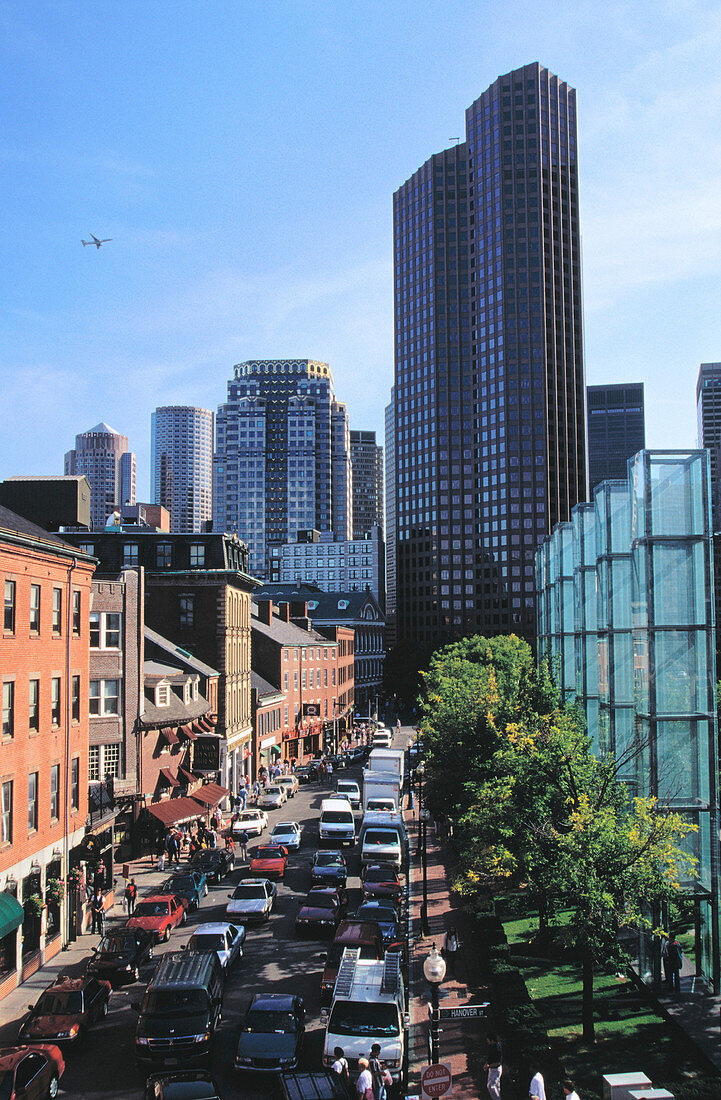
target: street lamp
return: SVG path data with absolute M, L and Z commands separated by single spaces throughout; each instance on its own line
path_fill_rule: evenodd
M 432 1007 L 431 1018 L 431 1064 L 437 1064 L 439 1060 L 439 1015 L 438 990 L 445 977 L 446 971 L 446 964 L 441 954 L 439 954 L 434 943 L 429 954 L 424 961 L 423 967 L 424 975 L 430 986 Z
M 422 850 L 422 893 L 421 916 L 421 931 L 423 936 L 429 935 L 428 908 L 427 873 L 427 825 L 430 815 L 428 810 L 424 808 L 420 812 L 420 827 Z

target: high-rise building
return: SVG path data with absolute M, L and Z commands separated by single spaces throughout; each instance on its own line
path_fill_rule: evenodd
M 625 480 L 627 476 L 627 463 L 637 452 L 645 448 L 645 412 L 643 383 L 631 383 L 587 386 L 589 489 L 590 494 L 604 480 L 619 479 Z
M 696 390 L 698 431 L 698 446 L 710 450 L 711 491 L 713 526 L 715 532 L 721 530 L 721 487 L 719 483 L 721 472 L 721 362 L 700 364 Z
M 386 562 L 386 638 L 387 649 L 396 644 L 396 491 L 395 464 L 395 416 L 394 401 L 395 387 L 392 387 L 390 401 L 385 410 L 385 474 Z
M 398 640 L 429 641 L 478 631 L 534 633 L 534 553 L 537 543 L 586 496 L 586 448 L 575 90 L 536 62 L 501 77 L 466 110 L 466 140 L 431 157 L 394 195 L 396 578 Z
M 383 487 L 383 447 L 376 444 L 376 433 L 372 431 L 350 431 L 353 499 L 353 539 L 362 538 L 375 525 L 383 531 L 384 526 Z
M 218 409 L 216 421 L 216 450 L 214 460 L 214 529 L 238 533 L 250 548 L 250 568 L 253 575 L 269 576 L 270 550 L 294 539 L 299 530 L 331 531 L 343 542 L 352 537 L 352 492 L 349 432 L 346 406 L 335 398 L 329 364 L 305 359 L 248 361 L 235 366 L 228 387 L 228 401 Z
M 91 486 L 91 523 L 94 528 L 103 528 L 108 516 L 125 504 L 136 504 L 136 463 L 135 454 L 129 451 L 127 438 L 114 430 L 104 421 L 75 437 L 75 448 L 65 454 L 64 471 L 66 475 L 86 475 Z
M 212 517 L 213 443 L 214 414 L 210 410 L 196 407 L 166 406 L 155 409 L 151 418 L 151 492 L 153 502 L 163 505 L 170 512 L 172 532 L 200 532 Z

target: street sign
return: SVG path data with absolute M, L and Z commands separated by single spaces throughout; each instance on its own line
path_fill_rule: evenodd
M 449 1064 L 438 1063 L 425 1066 L 421 1072 L 421 1089 L 424 1100 L 450 1095 L 452 1080 L 451 1068 Z
M 440 1020 L 450 1020 L 484 1018 L 487 1016 L 490 1005 L 489 1002 L 471 1005 L 461 1005 L 453 1007 L 441 1007 L 439 1010 L 439 1016 Z

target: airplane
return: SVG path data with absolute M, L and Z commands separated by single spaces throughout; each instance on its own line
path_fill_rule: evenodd
M 100 248 L 102 244 L 107 243 L 113 239 L 105 239 L 101 240 L 97 238 L 92 234 L 90 234 L 93 240 L 89 241 L 81 240 L 81 243 L 85 246 L 92 245 L 94 242 L 96 249 Z

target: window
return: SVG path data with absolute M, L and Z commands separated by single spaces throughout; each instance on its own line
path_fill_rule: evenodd
M 3 682 L 3 703 L 2 726 L 2 733 L 3 737 L 14 737 L 15 701 L 15 685 L 14 681 Z
M 181 595 L 179 598 L 179 624 L 181 628 L 186 629 L 194 628 L 194 601 L 195 597 L 192 595 Z
M 123 566 L 128 567 L 137 566 L 139 563 L 139 545 L 135 543 L 126 543 L 123 547 Z
M 168 567 L 172 564 L 172 544 L 166 543 L 158 543 L 156 550 L 156 563 L 159 568 Z
M 159 684 L 156 688 L 156 705 L 160 707 L 167 707 L 170 702 L 170 688 L 168 684 Z
M 71 711 L 72 722 L 80 722 L 80 676 L 75 674 L 72 678 Z
M 60 784 L 60 764 L 51 765 L 50 774 L 50 814 L 51 820 L 58 820 L 60 808 L 60 796 L 59 792 Z
M 28 782 L 28 833 L 33 832 L 37 830 L 38 824 L 38 772 L 29 773 Z
M 98 781 L 100 776 L 100 746 L 94 745 L 89 746 L 88 767 L 88 781 Z
M 81 592 L 77 589 L 72 592 L 72 631 L 74 636 L 79 636 L 81 632 Z
M 52 602 L 52 627 L 53 633 L 58 634 L 62 633 L 62 590 L 59 588 L 54 588 Z
M 89 694 L 89 712 L 91 716 L 101 717 L 108 716 L 117 716 L 119 712 L 119 679 L 111 680 L 91 680 Z
M 0 798 L 0 844 L 12 844 L 12 833 L 13 788 L 13 781 L 9 780 L 2 783 Z
M 71 763 L 71 809 L 76 812 L 79 808 L 80 772 L 80 757 L 73 757 Z
M 121 614 L 114 612 L 91 612 L 90 617 L 90 648 L 101 649 L 120 649 L 121 619 Z
M 106 779 L 109 777 L 117 778 L 119 774 L 120 752 L 120 743 L 102 745 L 102 778 Z
M 53 677 L 51 681 L 51 722 L 54 727 L 60 726 L 61 720 L 61 681 L 59 677 Z
M 30 630 L 34 633 L 39 633 L 40 629 L 41 590 L 41 586 L 36 584 L 31 584 L 30 589 Z
M 32 678 L 29 682 L 29 704 L 28 723 L 30 732 L 39 732 L 40 724 L 40 681 Z
M 190 566 L 192 567 L 205 566 L 205 545 L 198 543 L 190 543 Z
M 4 587 L 4 631 L 15 633 L 16 588 L 16 583 L 11 580 L 5 580 Z

